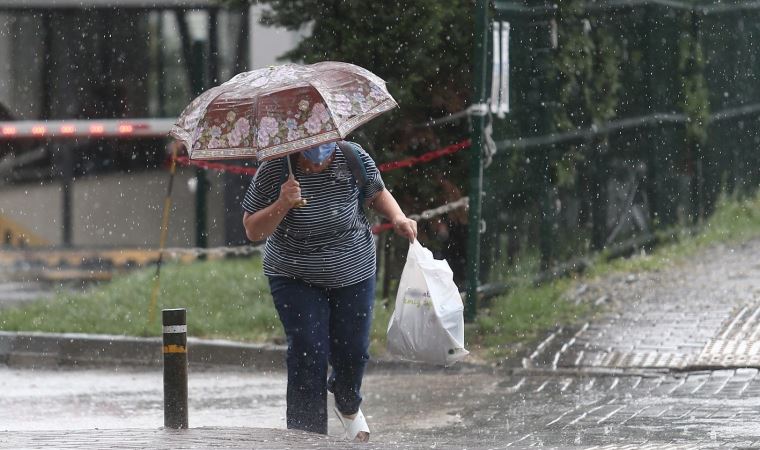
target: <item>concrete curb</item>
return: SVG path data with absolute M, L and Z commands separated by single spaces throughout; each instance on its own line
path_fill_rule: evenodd
M 70 367 L 75 366 L 96 367 L 160 366 L 162 362 L 162 339 L 158 337 L 132 337 L 128 336 L 66 333 L 20 332 L 0 332 L 0 364 L 13 367 L 36 368 Z M 214 366 L 235 367 L 259 371 L 284 371 L 287 346 L 268 344 L 253 344 L 222 340 L 199 339 L 190 337 L 188 341 L 188 361 L 191 366 Z M 495 370 L 491 366 L 461 362 L 452 367 L 445 368 L 396 360 L 371 359 L 367 369 L 376 371 L 443 372 L 475 372 Z
M 13 367 L 96 366 L 156 366 L 162 364 L 162 338 L 147 338 L 111 335 L 79 334 L 63 334 L 32 332 L 0 332 L 0 363 Z M 286 347 L 282 346 L 262 344 L 250 344 L 221 340 L 209 340 L 188 338 L 188 364 L 207 365 L 240 366 L 257 370 L 281 370 L 284 366 Z

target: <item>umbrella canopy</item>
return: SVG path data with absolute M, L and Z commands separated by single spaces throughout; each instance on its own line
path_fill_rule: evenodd
M 183 111 L 170 134 L 185 144 L 192 159 L 254 158 L 264 161 L 323 144 L 343 139 L 353 130 L 380 114 L 398 105 L 388 92 L 382 79 L 365 69 L 351 64 L 338 62 L 322 62 L 310 65 L 286 64 L 238 74 L 228 81 L 201 94 Z

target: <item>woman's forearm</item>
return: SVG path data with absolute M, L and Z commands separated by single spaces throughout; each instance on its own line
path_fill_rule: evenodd
M 394 230 L 397 234 L 406 238 L 413 242 L 416 238 L 417 234 L 417 225 L 415 220 L 406 217 L 395 199 L 385 188 L 370 201 L 369 206 L 376 211 L 387 218 L 393 225 Z
M 247 238 L 251 241 L 260 241 L 265 239 L 270 236 L 281 222 L 290 209 L 287 205 L 285 201 L 278 200 L 267 207 L 252 214 L 245 212 L 243 219 L 243 223 L 246 233 Z
M 384 189 L 372 199 L 369 205 L 371 208 L 392 222 L 396 219 L 402 217 L 406 217 L 395 199 L 387 189 Z

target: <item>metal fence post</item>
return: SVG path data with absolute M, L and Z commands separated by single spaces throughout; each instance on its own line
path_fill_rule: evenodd
M 464 316 L 466 321 L 471 321 L 475 318 L 477 311 L 477 289 L 479 285 L 480 257 L 480 231 L 483 175 L 482 156 L 482 142 L 484 122 L 483 112 L 475 111 L 471 117 L 471 145 L 469 203 L 467 263 L 467 292 Z M 475 31 L 473 59 L 474 87 L 473 104 L 479 107 L 485 103 L 486 97 L 486 73 L 488 2 L 484 0 L 477 0 L 475 6 Z
M 188 429 L 188 398 L 187 375 L 187 340 L 186 309 L 181 308 L 177 309 L 162 309 L 163 337 L 164 383 L 164 424 L 165 428 L 182 429 Z

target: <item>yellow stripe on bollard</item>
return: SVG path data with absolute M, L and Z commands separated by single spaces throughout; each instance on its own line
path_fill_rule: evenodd
M 187 353 L 186 347 L 184 346 L 177 345 L 173 344 L 168 344 L 170 345 L 164 345 L 163 348 L 163 352 L 164 354 L 171 353 Z

